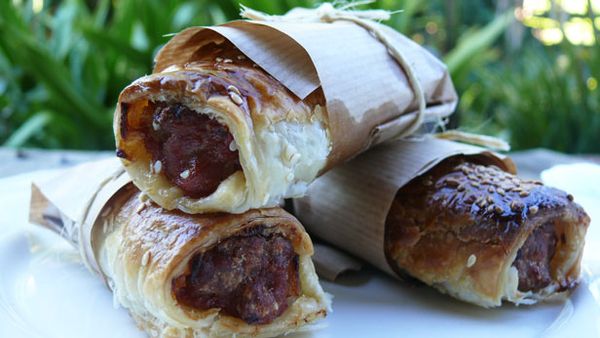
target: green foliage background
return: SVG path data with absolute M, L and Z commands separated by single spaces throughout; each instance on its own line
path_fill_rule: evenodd
M 113 0 L 86 1 L 82 0 L 2 0 L 0 4 L 0 144 L 15 147 L 71 148 L 78 149 L 113 149 L 112 115 L 119 91 L 136 78 L 151 72 L 153 55 L 168 39 L 168 34 L 177 32 L 188 26 L 216 24 L 238 18 L 239 3 L 233 0 Z M 590 78 L 600 79 L 600 48 L 597 43 L 592 47 L 575 46 L 565 42 L 553 47 L 543 46 L 526 30 L 517 41 L 505 32 L 521 24 L 514 20 L 513 9 L 503 1 L 406 0 L 379 0 L 367 7 L 403 11 L 394 15 L 388 24 L 424 45 L 448 64 L 461 99 L 455 121 L 464 130 L 492 134 L 509 140 L 516 149 L 542 146 L 568 152 L 600 152 L 600 97 L 598 89 L 588 84 Z M 246 0 L 244 4 L 255 9 L 280 15 L 295 6 L 314 7 L 319 2 L 310 0 Z

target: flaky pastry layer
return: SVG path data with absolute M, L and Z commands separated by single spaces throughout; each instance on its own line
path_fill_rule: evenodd
M 231 44 L 220 38 L 216 37 L 198 50 L 193 63 L 173 66 L 158 73 L 140 78 L 122 91 L 115 115 L 114 125 L 118 155 L 136 185 L 162 207 L 171 210 L 177 208 L 188 213 L 223 212 L 240 213 L 252 208 L 274 206 L 284 198 L 300 196 L 306 191 L 307 187 L 325 167 L 331 146 L 322 94 L 320 89 L 304 100 L 300 100 L 273 78 L 249 60 Z M 152 105 L 157 102 L 183 106 L 217 121 L 226 127 L 235 140 L 230 147 L 238 151 L 241 169 L 222 181 L 212 194 L 199 198 L 189 197 L 184 191 L 165 176 L 162 163 L 157 165 L 157 161 L 148 150 L 145 138 L 161 126 L 148 115 L 153 112 Z
M 330 308 L 330 299 L 321 288 L 310 257 L 313 252 L 312 243 L 303 228 L 295 218 L 278 208 L 255 210 L 239 215 L 227 214 L 197 215 L 187 215 L 177 211 L 167 211 L 150 202 L 147 197 L 131 189 L 120 194 L 119 201 L 113 201 L 112 206 L 122 204 L 122 208 L 117 208 L 106 217 L 103 231 L 105 235 L 97 247 L 100 266 L 114 295 L 116 303 L 126 308 L 139 326 L 152 336 L 165 337 L 195 337 L 250 336 L 269 337 L 299 330 L 305 325 L 325 316 Z M 254 325 L 222 313 L 217 307 L 202 311 L 179 304 L 173 294 L 172 281 L 183 273 L 194 255 L 208 251 L 222 241 L 243 231 L 257 226 L 264 227 L 269 232 L 279 234 L 290 241 L 299 259 L 298 269 L 300 281 L 300 294 L 281 315 L 268 324 Z
M 496 167 L 471 163 L 475 158 L 456 157 L 448 159 L 400 189 L 391 207 L 386 223 L 386 254 L 391 266 L 402 275 L 408 275 L 459 299 L 485 307 L 499 306 L 505 301 L 521 304 L 530 304 L 566 293 L 577 285 L 585 235 L 590 219 L 581 207 L 573 202 L 572 196 L 560 190 L 543 186 L 541 182 L 523 180 Z

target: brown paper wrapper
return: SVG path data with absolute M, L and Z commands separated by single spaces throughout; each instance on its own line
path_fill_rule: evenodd
M 388 264 L 384 248 L 385 222 L 394 197 L 401 187 L 447 158 L 456 155 L 476 155 L 505 170 L 515 174 L 516 168 L 510 159 L 482 148 L 464 144 L 427 137 L 421 140 L 400 141 L 378 146 L 347 163 L 323 175 L 310 186 L 305 197 L 293 201 L 295 214 L 310 234 L 363 259 L 394 277 L 399 277 Z M 333 264 L 325 257 L 316 255 L 314 259 L 316 267 L 334 264 L 340 265 L 327 267 L 326 270 L 335 270 L 338 274 L 345 270 L 353 270 L 354 266 L 338 259 Z M 331 272 L 325 271 L 324 277 L 330 276 Z
M 367 30 L 355 24 L 347 22 L 317 23 L 235 21 L 219 26 L 189 28 L 174 36 L 156 56 L 154 72 L 159 73 L 172 66 L 182 67 L 194 61 L 192 55 L 216 32 L 231 42 L 247 56 L 285 86 L 299 98 L 304 99 L 315 90 L 322 89 L 325 97 L 332 148 L 328 161 L 329 167 L 351 158 L 373 145 L 395 138 L 409 127 L 416 119 L 418 105 L 413 91 L 402 68 L 389 54 L 386 47 Z M 412 66 L 424 91 L 426 104 L 424 122 L 437 121 L 453 112 L 457 101 L 457 97 L 445 65 L 420 46 L 387 26 L 375 24 L 403 54 Z
M 125 172 L 120 162 L 116 157 L 104 160 L 86 163 L 69 169 L 63 170 L 52 176 L 33 182 L 29 218 L 32 223 L 41 225 L 59 234 L 80 250 L 80 254 L 88 268 L 104 278 L 96 259 L 96 246 L 99 241 L 98 237 L 102 232 L 102 226 L 95 225 L 110 213 L 110 201 L 117 193 L 131 182 L 130 178 Z

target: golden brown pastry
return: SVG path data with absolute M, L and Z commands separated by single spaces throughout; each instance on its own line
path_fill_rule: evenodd
M 174 37 L 158 54 L 154 73 L 137 80 L 122 91 L 115 114 L 114 127 L 118 155 L 136 185 L 162 207 L 171 210 L 177 208 L 188 213 L 199 213 L 220 211 L 238 213 L 254 208 L 277 205 L 282 198 L 303 196 L 308 186 L 319 174 L 367 149 L 372 144 L 378 127 L 396 121 L 403 113 L 414 111 L 413 96 L 407 96 L 405 105 L 383 104 L 378 111 L 368 111 L 362 116 L 349 116 L 342 102 L 337 102 L 338 115 L 329 111 L 323 89 L 319 87 L 302 100 L 251 60 L 226 39 L 207 29 L 190 28 Z M 432 68 L 425 77 L 430 83 L 423 84 L 432 116 L 442 116 L 453 104 L 455 96 L 442 64 L 427 53 L 422 61 Z M 395 135 L 389 133 L 377 138 L 390 138 Z M 392 62 L 391 67 L 399 67 Z
M 118 153 L 135 184 L 156 202 L 167 209 L 178 208 L 189 213 L 220 211 L 240 213 L 251 208 L 276 205 L 282 197 L 300 195 L 324 167 L 331 149 L 321 91 L 317 91 L 302 101 L 242 54 L 233 45 L 222 38 L 206 44 L 190 58 L 195 61 L 184 66 L 174 66 L 157 73 L 138 79 L 121 93 L 115 117 L 115 131 Z
M 573 202 L 572 196 L 560 190 L 544 186 L 541 182 L 523 180 L 496 167 L 477 164 L 472 157 L 468 163 L 464 157 L 452 157 L 401 188 L 394 199 L 386 220 L 385 249 L 390 264 L 399 274 L 411 276 L 459 299 L 486 307 L 498 306 L 505 300 L 518 304 L 531 304 L 571 289 L 577 285 L 585 235 L 590 219 L 579 205 Z
M 81 237 L 75 240 L 88 266 L 97 266 L 114 295 L 116 303 L 127 309 L 139 327 L 153 337 L 271 337 L 299 330 L 316 320 L 325 317 L 330 308 L 330 300 L 321 288 L 311 260 L 313 252 L 312 242 L 302 226 L 294 217 L 279 208 L 251 210 L 243 214 L 216 214 L 190 215 L 177 211 L 167 211 L 154 204 L 130 183 L 113 196 L 102 210 L 92 230 L 92 243 L 85 244 Z M 32 220 L 62 232 L 69 232 L 64 217 L 49 216 L 47 212 L 54 212 L 44 199 L 32 199 Z M 39 191 L 34 188 L 34 196 L 40 196 Z M 81 227 L 75 227 L 75 233 L 81 232 Z

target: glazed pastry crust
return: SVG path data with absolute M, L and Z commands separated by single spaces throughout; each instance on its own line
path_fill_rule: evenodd
M 312 243 L 301 225 L 295 218 L 279 208 L 253 210 L 240 215 L 224 214 L 200 215 L 189 215 L 176 211 L 166 211 L 151 202 L 130 186 L 118 194 L 110 204 L 123 206 L 108 214 L 102 227 L 104 235 L 96 246 L 98 261 L 117 302 L 127 308 L 138 325 L 152 336 L 169 337 L 272 336 L 298 330 L 308 323 L 325 316 L 330 306 L 329 299 L 320 286 L 310 257 L 313 252 Z M 217 244 L 241 231 L 257 226 L 264 226 L 269 232 L 280 234 L 289 240 L 299 258 L 300 294 L 283 314 L 268 324 L 256 325 L 247 324 L 243 320 L 219 313 L 219 309 L 198 310 L 179 305 L 172 293 L 172 280 L 183 273 L 193 255 L 209 250 Z
M 562 191 L 544 186 L 540 182 L 522 180 L 493 166 L 478 165 L 467 162 L 464 157 L 455 157 L 444 161 L 425 174 L 413 180 L 398 192 L 387 217 L 385 247 L 390 265 L 401 275 L 408 275 L 462 300 L 486 307 L 498 306 L 505 300 L 518 304 L 530 304 L 556 295 L 573 288 L 578 281 L 585 234 L 590 220 L 581 207 L 572 201 L 572 196 Z M 550 267 L 552 282 L 541 290 L 523 292 L 518 290 L 519 278 L 518 271 L 513 265 L 518 252 L 532 232 L 549 221 L 554 225 L 557 242 L 556 251 L 551 260 Z M 471 157 L 468 161 L 477 162 L 477 158 Z
M 205 45 L 196 45 L 195 52 L 185 64 L 174 64 L 160 72 L 139 79 L 123 90 L 115 113 L 114 128 L 118 153 L 135 184 L 161 206 L 170 210 L 177 208 L 188 213 L 223 212 L 240 213 L 249 209 L 275 205 L 284 197 L 293 197 L 303 194 L 307 187 L 325 167 L 331 148 L 322 90 L 317 90 L 303 101 L 299 99 L 220 36 L 212 33 L 212 38 L 203 39 Z M 182 104 L 199 113 L 208 115 L 227 127 L 234 139 L 242 168 L 223 181 L 215 192 L 203 198 L 190 198 L 178 187 L 170 182 L 163 174 L 152 172 L 152 159 L 144 143 L 144 124 L 147 128 L 151 117 L 144 111 L 154 101 Z

